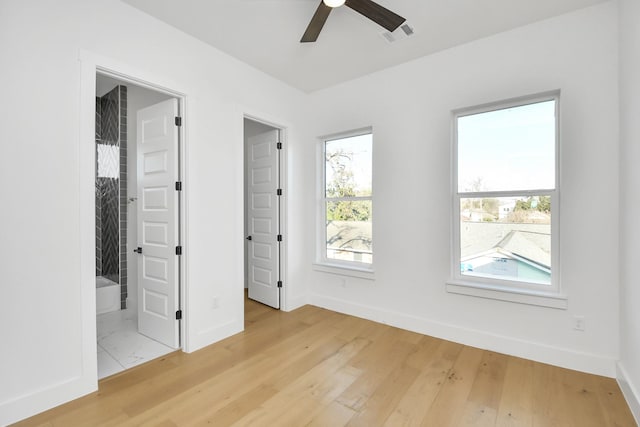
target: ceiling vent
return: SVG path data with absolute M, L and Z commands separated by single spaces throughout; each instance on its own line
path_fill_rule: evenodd
M 393 32 L 386 31 L 381 34 L 384 39 L 389 43 L 393 43 L 397 41 L 405 39 L 414 35 L 414 29 L 409 23 L 405 23 L 400 26 Z

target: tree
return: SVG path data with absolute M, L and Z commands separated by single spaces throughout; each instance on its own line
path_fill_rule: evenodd
M 516 201 L 514 209 L 507 217 L 508 222 L 516 223 L 533 222 L 538 223 L 547 221 L 551 212 L 551 201 L 550 196 L 531 196 L 524 200 L 520 200 Z M 536 212 L 540 212 L 546 214 L 546 220 L 545 216 L 533 215 Z
M 343 148 L 331 152 L 327 151 L 326 156 L 326 163 L 332 170 L 331 179 L 326 185 L 326 195 L 328 198 L 356 197 L 356 185 L 353 172 L 347 165 L 353 160 L 353 153 L 346 152 Z M 371 214 L 371 205 L 370 201 L 329 201 L 327 204 L 327 221 L 366 221 L 370 220 Z
M 499 203 L 498 199 L 494 198 L 485 198 L 483 199 L 482 200 L 482 206 L 483 212 L 490 214 L 492 217 L 497 218 L 499 215 Z
M 520 200 L 516 201 L 514 211 L 520 211 L 518 210 L 525 211 L 536 210 L 540 212 L 547 213 L 551 213 L 551 201 L 550 196 L 540 196 L 532 197 L 532 196 L 525 200 Z

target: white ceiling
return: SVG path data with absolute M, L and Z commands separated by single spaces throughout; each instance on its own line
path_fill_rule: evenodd
M 318 5 L 319 0 L 122 0 L 127 3 L 153 16 L 302 91 L 311 92 L 467 42 L 602 2 L 607 0 L 377 0 L 378 3 L 405 17 L 416 33 L 412 37 L 389 43 L 381 35 L 385 30 L 349 8 L 343 6 L 332 11 L 316 43 L 298 43 Z

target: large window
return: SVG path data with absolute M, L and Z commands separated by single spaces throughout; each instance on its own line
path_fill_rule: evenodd
M 358 132 L 325 139 L 323 143 L 323 190 L 321 212 L 322 224 L 320 256 L 321 262 L 339 265 L 369 268 L 373 261 L 372 226 L 372 135 L 371 130 L 364 132 Z
M 557 249 L 558 187 L 557 155 L 558 149 L 558 94 L 554 93 L 481 107 L 455 111 L 454 116 L 454 171 L 454 278 L 469 284 L 485 285 L 504 289 L 529 290 L 549 293 L 558 291 L 556 272 Z

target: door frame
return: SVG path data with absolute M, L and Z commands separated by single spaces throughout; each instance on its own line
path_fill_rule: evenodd
M 95 274 L 95 114 L 96 77 L 100 74 L 171 96 L 178 100 L 178 111 L 184 122 L 187 114 L 187 96 L 185 90 L 181 90 L 179 85 L 164 76 L 133 68 L 127 64 L 83 50 L 79 50 L 80 77 L 79 146 L 78 150 L 80 251 L 78 255 L 81 262 L 79 274 L 81 293 L 79 310 L 81 314 L 82 356 L 82 370 L 80 380 L 85 394 L 96 390 L 98 381 L 97 362 L 96 299 Z M 178 210 L 178 226 L 181 246 L 188 248 L 187 204 L 188 198 L 187 165 L 188 139 L 185 125 L 179 127 L 178 165 L 179 169 L 179 178 L 183 183 Z M 187 334 L 190 310 L 187 306 L 188 279 L 188 250 L 180 256 L 178 265 L 179 271 L 179 308 L 184 312 L 180 326 L 180 350 L 189 352 L 189 338 Z
M 280 227 L 280 233 L 283 237 L 280 247 L 279 266 L 280 279 L 283 283 L 283 287 L 280 290 L 280 310 L 285 311 L 289 311 L 288 297 L 289 293 L 289 284 L 287 278 L 287 244 L 289 236 L 288 231 L 287 210 L 288 212 L 288 173 L 288 126 L 284 125 L 273 119 L 265 119 L 265 114 L 257 114 L 244 112 L 242 116 L 241 124 L 243 129 L 242 133 L 243 155 L 243 192 L 246 192 L 247 166 L 244 154 L 245 148 L 244 120 L 246 119 L 269 126 L 279 131 L 280 141 L 283 147 L 280 151 L 279 172 L 280 187 L 283 193 L 280 199 L 279 217 Z M 243 224 L 245 228 L 247 221 L 246 209 L 243 212 Z M 242 292 L 244 293 L 244 279 L 242 285 Z M 246 259 L 246 251 L 243 251 L 244 256 Z M 246 243 L 242 246 L 246 247 Z

